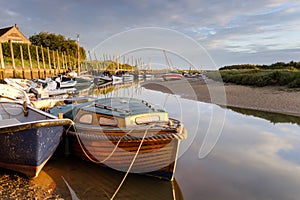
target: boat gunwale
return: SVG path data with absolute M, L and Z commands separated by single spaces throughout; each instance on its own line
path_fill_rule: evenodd
M 4 126 L 0 126 L 0 133 L 7 133 L 21 131 L 28 129 L 33 129 L 42 127 L 57 126 L 70 125 L 74 124 L 72 120 L 66 118 L 62 119 L 59 119 L 59 118 L 55 116 L 40 110 L 28 105 L 26 108 L 31 110 L 34 112 L 36 112 L 44 117 L 51 118 L 49 119 L 44 119 L 26 122 L 22 122 L 13 124 L 8 124 Z M 21 102 L 5 101 L 0 101 L 0 103 L 15 104 L 22 106 L 24 106 Z
M 46 120 L 41 120 L 28 122 L 15 124 L 11 124 L 4 126 L 0 127 L 0 133 L 9 133 L 13 132 L 22 131 L 28 129 L 34 129 L 44 127 L 59 126 L 68 125 L 72 125 L 73 123 L 73 121 L 69 119 L 50 119 Z

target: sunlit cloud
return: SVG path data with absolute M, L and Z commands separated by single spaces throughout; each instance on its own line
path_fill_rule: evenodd
M 32 0 L 25 3 L 13 0 L 8 3 L 0 2 L 0 7 L 4 8 L 0 15 L 0 23 L 4 26 L 16 24 L 29 36 L 42 31 L 55 32 L 73 38 L 78 32 L 81 37 L 82 45 L 86 50 L 90 50 L 97 44 L 113 35 L 132 28 L 155 27 L 169 28 L 187 35 L 196 41 L 209 51 L 214 58 L 216 63 L 223 65 L 228 63 L 243 62 L 244 56 L 251 56 L 253 61 L 266 63 L 279 61 L 277 59 L 283 57 L 282 61 L 291 60 L 291 54 L 294 61 L 300 56 L 297 51 L 290 54 L 284 53 L 276 54 L 280 51 L 291 51 L 298 48 L 300 39 L 299 33 L 300 27 L 300 3 L 296 1 L 275 0 L 245 1 L 241 2 L 231 1 L 224 1 L 214 2 L 203 0 L 198 1 L 192 0 L 183 1 L 179 0 L 162 2 L 158 0 L 148 1 L 97 1 L 93 0 L 83 1 L 60 1 L 56 0 L 50 1 L 40 1 Z M 228 52 L 235 53 L 235 58 L 225 57 Z M 267 53 L 274 56 L 262 58 L 262 54 Z M 224 53 L 219 55 L 220 51 Z

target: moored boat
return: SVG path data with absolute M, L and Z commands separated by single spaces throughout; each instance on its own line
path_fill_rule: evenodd
M 126 73 L 122 75 L 123 81 L 124 82 L 132 82 L 134 79 L 134 75 L 127 73 Z
M 118 84 L 123 83 L 123 77 L 115 75 L 112 75 L 113 84 Z
M 37 177 L 43 167 L 54 152 L 59 144 L 64 128 L 63 126 L 73 123 L 68 119 L 58 119 L 57 117 L 34 108 L 28 105 L 27 100 L 23 103 L 11 101 L 0 101 L 0 142 L 1 146 L 0 151 L 0 167 L 20 172 L 29 177 Z
M 131 98 L 107 98 L 76 105 L 70 105 L 54 108 L 50 112 L 54 114 L 61 112 L 67 117 L 73 119 L 75 123 L 75 129 L 67 132 L 72 153 L 80 157 L 89 160 L 95 163 L 105 165 L 116 170 L 121 171 L 135 173 L 144 173 L 149 174 L 170 180 L 173 179 L 176 166 L 177 156 L 180 141 L 186 137 L 186 131 L 182 124 L 177 120 L 168 117 L 168 113 L 160 109 L 156 109 L 145 101 Z
M 42 80 L 41 79 L 31 80 L 15 78 L 5 78 L 4 80 L 7 84 L 12 86 L 16 88 L 27 92 L 33 94 L 36 98 L 43 99 L 55 96 L 64 95 L 62 94 L 72 93 L 76 91 L 76 89 L 74 88 L 67 88 L 61 89 L 57 88 L 57 83 L 54 81 L 50 79 Z
M 58 88 L 62 89 L 65 88 L 69 88 L 76 87 L 74 86 L 78 83 L 77 82 L 74 78 L 67 77 L 62 75 L 58 75 L 57 79 L 56 77 L 55 80 L 57 82 L 58 86 Z
M 102 75 L 100 76 L 95 76 L 93 81 L 95 85 L 98 85 L 96 86 L 100 85 L 110 82 L 114 81 L 113 80 L 112 77 L 106 76 L 108 75 L 104 76 L 106 75 Z
M 163 75 L 163 79 L 167 81 L 172 80 L 179 80 L 183 78 L 183 75 L 179 73 L 167 73 Z
M 152 80 L 154 76 L 153 74 L 145 74 L 144 76 L 145 80 Z

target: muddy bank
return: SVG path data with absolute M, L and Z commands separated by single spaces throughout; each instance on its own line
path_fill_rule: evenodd
M 148 89 L 160 91 L 179 95 L 184 98 L 196 100 L 203 102 L 216 104 L 218 105 L 252 109 L 264 111 L 280 113 L 297 116 L 300 116 L 300 108 L 299 104 L 300 100 L 300 90 L 290 90 L 284 87 L 254 87 L 229 84 L 225 84 L 208 79 L 206 80 L 195 79 L 188 79 L 169 81 L 156 80 L 143 83 L 142 86 Z

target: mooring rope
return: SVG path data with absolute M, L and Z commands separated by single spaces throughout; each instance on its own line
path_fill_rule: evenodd
M 111 200 L 113 200 L 122 186 L 130 171 L 134 163 L 141 148 L 143 143 L 148 131 L 151 127 L 150 125 L 149 128 L 146 129 L 140 144 L 134 157 L 126 173 L 118 187 L 113 195 L 110 199 Z

